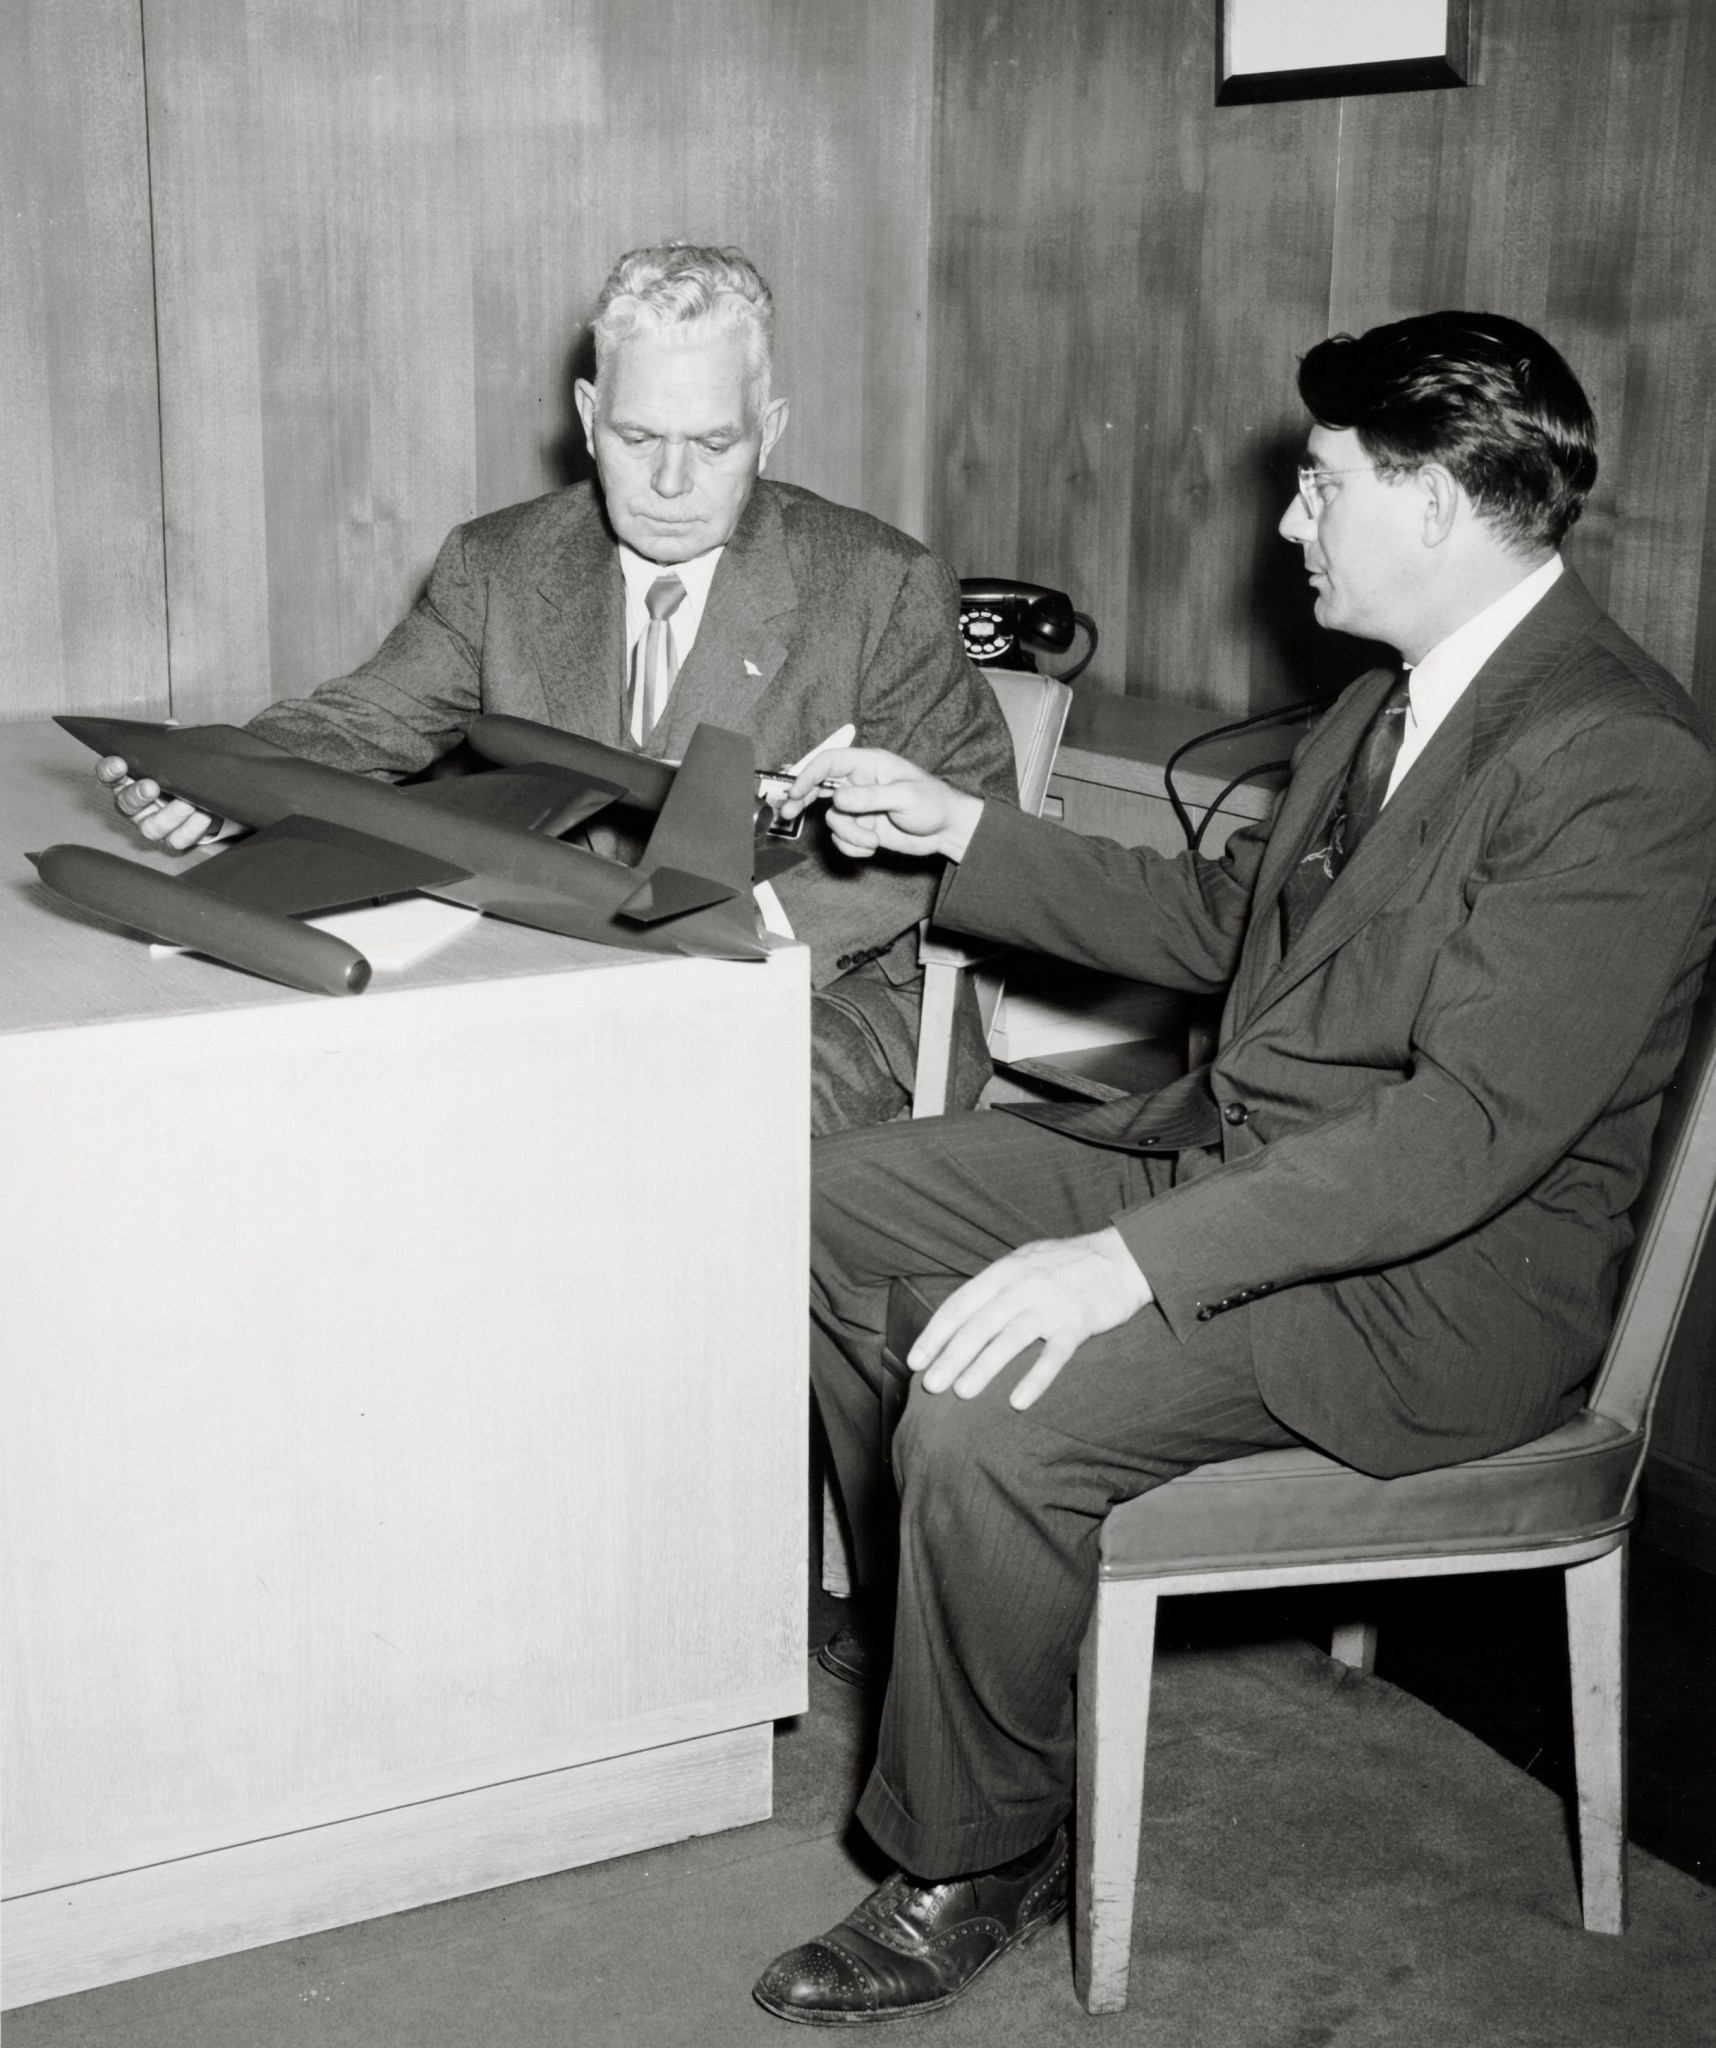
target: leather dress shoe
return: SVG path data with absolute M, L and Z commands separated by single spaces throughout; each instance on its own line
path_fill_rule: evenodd
M 890 1666 L 894 1627 L 893 1602 L 860 1590 L 843 1625 L 815 1652 L 819 1666 L 841 1681 L 862 1689 L 885 1686 Z
M 823 2025 L 877 2022 L 944 2008 L 1000 1955 L 1035 1938 L 1065 1915 L 1070 1861 L 1064 1825 L 1042 1849 L 983 1873 L 926 1885 L 897 1872 L 825 1935 L 775 1958 L 754 1987 L 754 1997 L 766 2010 L 786 2020 Z
M 873 1633 L 858 1621 L 848 1621 L 830 1638 L 818 1647 L 815 1658 L 823 1669 L 843 1682 L 861 1688 L 867 1687 L 875 1674 L 878 1662 L 875 1652 Z

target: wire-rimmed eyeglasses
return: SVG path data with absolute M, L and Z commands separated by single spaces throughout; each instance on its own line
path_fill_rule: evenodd
M 1319 517 L 1327 504 L 1323 494 L 1325 483 L 1332 478 L 1354 474 L 1375 474 L 1373 467 L 1367 464 L 1353 468 L 1331 469 L 1308 463 L 1301 463 L 1295 466 L 1299 501 L 1307 516 L 1314 520 Z

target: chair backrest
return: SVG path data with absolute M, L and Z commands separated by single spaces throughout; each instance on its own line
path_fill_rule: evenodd
M 1588 1407 L 1635 1431 L 1647 1426 L 1716 1205 L 1716 972 L 1710 972 L 1696 1007 L 1681 1067 L 1663 1100 L 1650 1169 L 1633 1210 L 1635 1245 L 1610 1344 L 1592 1389 Z
M 1011 735 L 1015 754 L 1020 809 L 1033 816 L 1041 814 L 1054 759 L 1072 702 L 1072 691 L 1066 683 L 1033 672 L 989 667 L 983 671 L 1001 707 Z

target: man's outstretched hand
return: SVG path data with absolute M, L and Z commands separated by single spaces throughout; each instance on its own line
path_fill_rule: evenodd
M 796 816 L 830 783 L 828 825 L 838 847 L 852 858 L 869 858 L 879 849 L 924 857 L 940 855 L 957 862 L 964 855 L 982 812 L 984 800 L 955 788 L 900 757 L 882 750 L 848 748 L 822 752 L 803 765 L 782 808 L 786 817 Z
M 1110 1227 L 1087 1235 L 1031 1242 L 1018 1247 L 966 1282 L 939 1307 L 910 1350 L 906 1362 L 932 1394 L 951 1388 L 960 1398 L 973 1398 L 1015 1357 L 1037 1339 L 1043 1340 L 1043 1351 L 1010 1394 L 1010 1405 L 1021 1410 L 1030 1407 L 1057 1376 L 1081 1343 L 1126 1321 L 1153 1301 L 1151 1289 L 1117 1229 Z

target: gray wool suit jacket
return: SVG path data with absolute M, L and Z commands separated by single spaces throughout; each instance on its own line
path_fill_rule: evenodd
M 1553 1427 L 1599 1359 L 1662 1092 L 1675 1072 L 1716 925 L 1716 773 L 1709 739 L 1681 688 L 1612 623 L 1569 572 L 1522 621 L 1474 680 L 1285 954 L 1279 898 L 1292 867 L 1309 849 L 1391 676 L 1377 672 L 1353 684 L 1301 746 L 1275 820 L 1236 836 L 1219 861 L 1132 851 L 989 808 L 936 913 L 951 926 L 1184 989 L 1228 991 L 1214 1065 L 1152 1098 L 1040 1113 L 1083 1141 L 1138 1150 L 1219 1147 L 1167 1194 L 1115 1218 L 1171 1327 L 1183 1337 L 1197 1320 L 1246 1305 L 1260 1393 L 1286 1425 L 1357 1468 L 1386 1475 L 1488 1454 Z
M 846 722 L 857 726 L 857 744 L 888 748 L 980 795 L 1015 799 L 1012 743 L 993 691 L 965 657 L 957 630 L 957 583 L 949 570 L 913 540 L 872 517 L 788 485 L 759 480 L 719 563 L 696 640 L 645 754 L 679 759 L 700 720 L 751 736 L 761 769 L 795 762 Z M 626 749 L 624 584 L 613 539 L 592 486 L 578 485 L 484 516 L 456 529 L 443 545 L 422 597 L 368 663 L 303 699 L 280 701 L 251 722 L 252 729 L 296 754 L 360 772 L 417 772 L 455 745 L 477 712 L 508 712 Z M 841 857 L 817 820 L 808 830 L 809 859 L 775 885 L 797 935 L 811 947 L 817 987 L 877 960 L 896 987 L 916 979 L 914 927 L 930 910 L 937 878 L 925 864 L 882 857 L 862 864 Z

